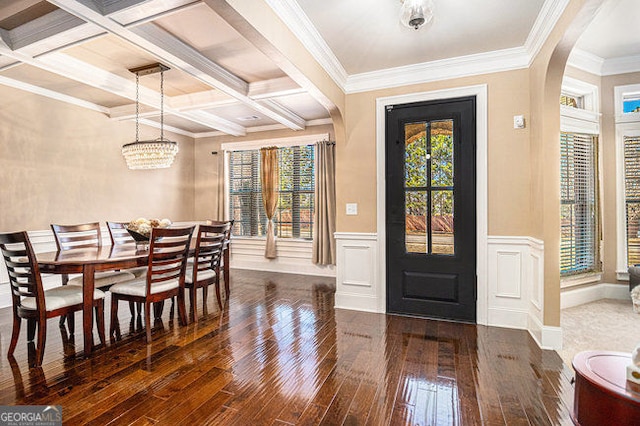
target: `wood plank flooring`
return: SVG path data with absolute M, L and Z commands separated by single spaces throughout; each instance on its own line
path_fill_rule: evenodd
M 89 360 L 81 357 L 81 330 L 69 338 L 57 325 L 57 319 L 50 320 L 43 368 L 29 369 L 25 327 L 13 363 L 6 358 L 11 329 L 10 308 L 0 309 L 0 405 L 23 404 L 62 405 L 64 425 L 89 424 L 240 425 L 571 425 L 570 414 L 573 399 L 572 374 L 554 351 L 542 351 L 525 331 L 334 309 L 334 283 L 332 279 L 285 274 L 232 270 L 232 296 L 222 313 L 210 296 L 206 314 L 199 308 L 199 322 L 183 326 L 170 319 L 167 304 L 162 321 L 154 324 L 153 343 L 146 346 L 141 324 L 131 324 L 127 304 L 121 304 L 120 319 L 123 339 L 100 348 Z

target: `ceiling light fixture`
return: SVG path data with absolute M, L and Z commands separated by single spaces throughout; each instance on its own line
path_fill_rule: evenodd
M 417 30 L 422 26 L 430 22 L 433 17 L 433 0 L 400 0 L 402 3 L 400 18 L 402 24 L 410 28 Z
M 149 65 L 128 70 L 136 75 L 136 141 L 122 146 L 122 153 L 126 161 L 128 168 L 133 170 L 142 169 L 152 169 L 167 168 L 171 166 L 178 151 L 178 146 L 177 142 L 170 141 L 164 138 L 164 71 L 171 69 L 160 63 Z M 153 140 L 139 141 L 139 77 L 151 74 L 157 73 L 160 72 L 160 138 Z

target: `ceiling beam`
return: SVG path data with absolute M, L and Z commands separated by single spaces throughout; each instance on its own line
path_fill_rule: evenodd
M 0 54 L 33 66 L 125 98 L 135 101 L 136 86 L 133 79 L 129 80 L 108 72 L 63 53 L 55 52 L 37 58 L 33 58 L 17 51 L 13 51 L 5 44 L 0 41 Z M 241 136 L 246 134 L 246 129 L 242 126 L 212 114 L 203 115 L 190 112 L 182 112 L 166 107 L 165 112 L 235 136 Z M 139 91 L 140 95 L 140 103 L 158 109 L 160 108 L 160 93 L 140 85 Z
M 188 111 L 196 109 L 211 109 L 240 104 L 240 101 L 214 89 L 212 90 L 204 91 L 182 95 L 178 95 L 167 98 L 167 105 L 173 109 L 179 111 Z M 271 99 L 282 96 L 288 96 L 307 93 L 290 78 L 286 77 L 272 79 L 257 82 L 249 84 L 249 93 L 254 99 L 262 101 L 262 100 Z M 135 117 L 135 104 L 130 104 L 111 108 L 110 111 L 110 117 L 118 120 L 127 120 Z M 144 113 L 149 117 L 160 113 L 156 111 L 148 111 Z
M 215 88 L 244 103 L 255 110 L 294 130 L 305 129 L 305 120 L 273 102 L 265 102 L 254 100 L 248 95 L 249 87 L 247 83 L 206 57 L 196 50 L 153 23 L 147 23 L 129 28 L 116 21 L 109 16 L 105 15 L 103 11 L 112 9 L 105 7 L 105 3 L 116 3 L 121 4 L 137 0 L 106 0 L 98 3 L 90 0 L 48 0 L 49 2 L 86 21 L 94 24 L 118 36 L 156 56 L 161 62 L 186 72 L 201 81 Z

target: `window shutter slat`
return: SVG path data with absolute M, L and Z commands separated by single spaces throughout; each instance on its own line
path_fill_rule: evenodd
M 562 132 L 561 137 L 561 244 L 560 250 L 561 274 L 568 275 L 593 271 L 597 270 L 598 248 L 597 185 L 597 151 L 596 138 L 590 135 Z

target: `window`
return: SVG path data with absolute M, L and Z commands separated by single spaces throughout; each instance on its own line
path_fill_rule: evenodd
M 568 93 L 563 92 L 560 98 L 560 104 L 562 105 L 571 107 L 579 109 L 584 109 L 584 96 L 573 95 Z
M 293 238 L 312 239 L 315 180 L 314 182 L 314 145 L 283 147 L 278 149 L 278 157 L 280 172 L 280 181 L 278 206 L 274 219 L 276 235 L 281 238 Z M 262 202 L 260 179 L 260 150 L 247 150 L 245 151 L 231 151 L 229 163 L 229 195 L 231 219 L 235 220 L 233 234 L 240 236 L 266 236 L 267 221 Z
M 599 271 L 598 239 L 597 160 L 597 137 L 585 134 L 561 132 L 561 232 L 560 267 L 561 275 L 568 275 Z
M 631 137 L 626 135 L 624 138 L 624 166 L 625 200 L 627 255 L 627 265 L 631 265 L 640 264 L 640 159 L 640 136 Z

